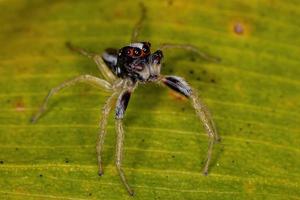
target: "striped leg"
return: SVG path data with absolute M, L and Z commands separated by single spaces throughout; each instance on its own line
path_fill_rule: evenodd
M 209 112 L 203 102 L 199 99 L 197 95 L 191 88 L 186 81 L 179 77 L 175 76 L 164 76 L 161 81 L 166 85 L 172 89 L 182 94 L 188 98 L 191 99 L 192 104 L 195 110 L 197 115 L 201 120 L 208 135 L 209 139 L 209 143 L 208 148 L 207 157 L 203 172 L 205 176 L 206 175 L 208 174 L 209 164 L 210 164 L 213 148 L 214 143 L 215 141 L 219 141 L 220 139 L 218 135 L 213 121 Z

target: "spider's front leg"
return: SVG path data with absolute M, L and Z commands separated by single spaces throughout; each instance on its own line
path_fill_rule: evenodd
M 123 128 L 122 121 L 123 118 L 132 92 L 132 90 L 128 89 L 124 89 L 121 93 L 117 101 L 116 110 L 116 121 L 115 123 L 117 136 L 116 153 L 116 167 L 120 176 L 122 182 L 126 188 L 129 194 L 133 196 L 134 195 L 134 191 L 132 190 L 127 182 L 124 172 L 122 168 L 123 153 L 123 149 L 124 139 L 125 136 Z
M 82 55 L 86 56 L 91 59 L 95 62 L 99 70 L 102 75 L 108 82 L 113 83 L 117 78 L 112 72 L 109 67 L 109 65 L 106 65 L 104 61 L 102 60 L 106 58 L 104 58 L 99 54 L 89 52 L 82 48 L 73 46 L 70 42 L 67 42 L 66 45 L 69 49 Z M 116 62 L 117 58 L 117 54 L 118 53 L 114 52 L 114 54 L 109 54 L 109 52 L 105 51 L 103 55 L 104 56 L 109 57 L 112 61 Z M 116 51 L 118 50 L 114 50 Z
M 45 99 L 38 112 L 32 117 L 31 122 L 34 123 L 35 123 L 46 110 L 48 102 L 51 97 L 56 94 L 63 89 L 71 86 L 81 82 L 96 86 L 97 87 L 103 89 L 107 91 L 112 91 L 112 85 L 108 82 L 104 80 L 94 76 L 88 75 L 82 75 L 77 77 L 63 83 L 56 87 L 51 89 Z
M 196 93 L 188 84 L 185 80 L 179 77 L 175 76 L 166 76 L 161 79 L 163 83 L 172 89 L 182 94 L 188 98 L 191 99 L 192 104 L 195 110 L 197 115 L 201 120 L 208 135 L 209 139 L 209 144 L 208 148 L 207 159 L 204 168 L 203 172 L 206 176 L 208 173 L 209 165 L 211 160 L 211 156 L 213 148 L 213 145 L 215 141 L 219 141 L 220 139 L 218 135 L 213 121 L 209 112 L 203 102 L 198 98 Z
M 140 32 L 145 19 L 147 15 L 147 10 L 143 3 L 140 3 L 141 15 L 139 21 L 135 24 L 131 37 L 131 41 L 132 43 L 137 42 L 138 42 L 138 36 Z
M 97 156 L 98 164 L 98 175 L 101 176 L 103 175 L 102 158 L 102 153 L 103 149 L 104 141 L 106 134 L 106 129 L 108 117 L 111 110 L 112 104 L 115 97 L 118 93 L 119 92 L 114 92 L 107 100 L 105 104 L 102 109 L 102 115 L 100 123 L 100 130 L 98 136 L 96 147 Z

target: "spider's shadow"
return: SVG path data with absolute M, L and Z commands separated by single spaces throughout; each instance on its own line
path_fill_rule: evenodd
M 162 87 L 154 84 L 150 84 L 146 85 L 141 85 L 135 92 L 136 96 L 132 98 L 132 100 L 130 103 L 129 108 L 124 119 L 125 130 L 126 134 L 127 140 L 130 140 L 130 137 L 134 137 L 134 135 L 130 134 L 130 127 L 133 126 L 140 127 L 135 131 L 139 138 L 136 141 L 138 142 L 133 147 L 141 150 L 133 152 L 134 158 L 129 159 L 132 160 L 131 167 L 135 169 L 136 168 L 144 168 L 138 166 L 143 164 L 143 160 L 148 157 L 149 152 L 142 151 L 152 147 L 150 146 L 153 142 L 151 134 L 144 134 L 148 128 L 151 129 L 151 125 L 157 115 L 153 112 L 149 112 L 149 110 L 155 110 L 159 107 L 165 93 Z M 130 176 L 131 181 L 130 181 L 133 185 L 135 182 L 135 176 Z M 145 122 L 144 124 L 144 119 L 150 123 Z M 143 124 L 145 125 L 136 125 L 137 124 Z M 145 117 L 144 115 L 148 115 Z M 146 117 L 143 119 L 141 118 Z M 126 145 L 125 150 L 126 152 Z

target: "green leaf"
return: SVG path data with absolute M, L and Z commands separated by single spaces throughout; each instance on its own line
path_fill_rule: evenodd
M 153 85 L 141 85 L 133 95 L 126 114 L 125 125 L 126 136 L 125 143 L 124 168 L 129 182 L 136 192 L 135 199 L 300 199 L 300 113 L 300 36 L 300 9 L 298 0 L 224 1 L 219 0 L 189 1 L 172 0 L 164 1 L 147 1 L 148 16 L 140 37 L 141 41 L 150 41 L 154 50 L 161 43 L 190 43 L 211 54 L 223 58 L 221 63 L 206 62 L 190 53 L 179 50 L 166 50 L 162 73 L 183 76 L 197 90 L 211 111 L 222 140 L 214 149 L 212 166 L 207 177 L 201 174 L 208 144 L 206 135 L 189 102 L 166 88 Z M 73 1 L 1 0 L 0 5 L 0 104 L 0 199 L 131 199 L 121 183 L 114 166 L 115 138 L 113 113 L 110 117 L 104 152 L 104 177 L 98 177 L 95 147 L 102 107 L 109 94 L 85 85 L 80 85 L 65 90 L 51 100 L 46 114 L 33 126 L 28 120 L 35 112 L 49 90 L 63 81 L 82 74 L 100 75 L 95 64 L 89 59 L 69 51 L 65 46 L 66 41 L 89 50 L 101 53 L 107 47 L 122 47 L 129 42 L 132 29 L 140 16 L 138 3 L 134 1 Z

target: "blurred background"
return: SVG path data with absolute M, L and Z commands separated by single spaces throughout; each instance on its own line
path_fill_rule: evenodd
M 162 73 L 182 76 L 196 89 L 213 114 L 222 142 L 216 145 L 213 155 L 213 160 L 208 178 L 201 174 L 207 151 L 207 137 L 189 102 L 179 95 L 165 88 L 154 85 L 141 85 L 135 92 L 129 104 L 125 119 L 125 144 L 124 167 L 129 182 L 136 192 L 136 199 L 300 199 L 300 126 L 300 67 L 300 5 L 298 0 L 234 0 L 230 1 L 212 0 L 162 0 L 144 1 L 148 14 L 139 40 L 151 42 L 153 51 L 162 43 L 188 43 L 222 59 L 220 63 L 207 62 L 191 53 L 180 50 L 166 50 Z M 0 199 L 131 199 L 121 183 L 114 166 L 115 138 L 113 113 L 110 117 L 104 152 L 104 177 L 98 177 L 95 147 L 102 107 L 109 94 L 86 85 L 79 85 L 63 91 L 51 100 L 46 114 L 33 126 L 29 121 L 49 90 L 64 81 L 82 74 L 100 75 L 96 66 L 91 60 L 68 50 L 64 44 L 69 41 L 90 51 L 101 53 L 107 47 L 121 48 L 129 43 L 132 29 L 140 16 L 139 1 L 125 0 L 121 1 L 37 0 L 0 0 L 0 192 Z

